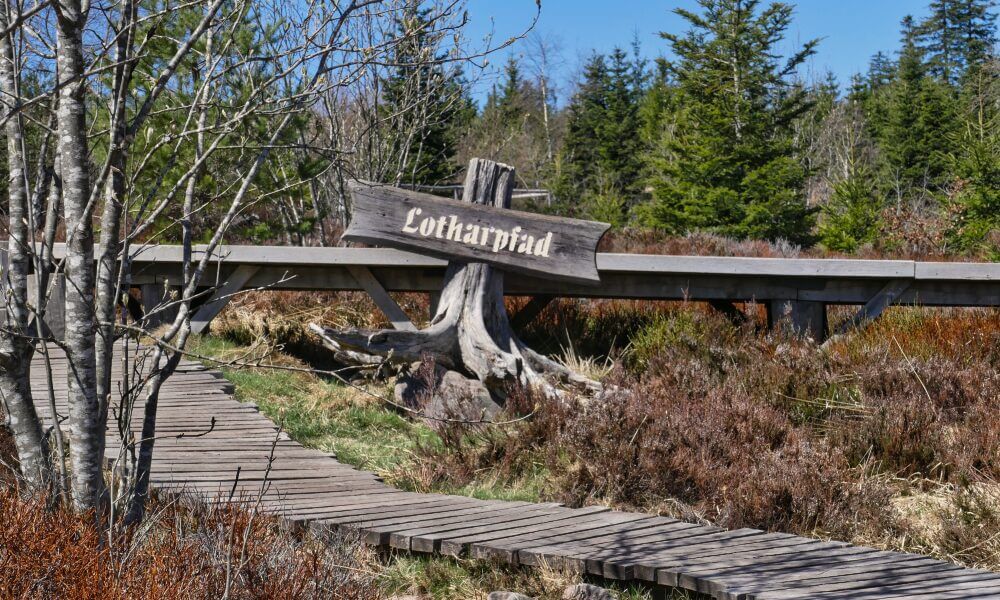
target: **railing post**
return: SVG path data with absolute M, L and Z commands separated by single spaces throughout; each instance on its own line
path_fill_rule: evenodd
M 170 292 L 175 291 L 180 292 L 179 288 L 175 286 L 165 287 L 163 283 L 158 282 L 140 285 L 143 314 L 147 316 L 145 320 L 145 327 L 151 330 L 163 324 L 172 322 L 177 315 L 178 311 L 177 298 L 172 298 Z
M 772 329 L 780 327 L 790 334 L 811 338 L 818 343 L 822 343 L 826 339 L 827 326 L 826 306 L 824 302 L 792 300 L 770 300 L 767 304 L 768 326 Z

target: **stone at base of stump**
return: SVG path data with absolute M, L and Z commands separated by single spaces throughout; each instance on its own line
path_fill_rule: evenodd
M 495 591 L 488 594 L 487 600 L 534 600 L 533 598 L 516 592 L 504 591 Z
M 609 590 L 593 585 L 581 583 L 567 587 L 562 596 L 563 600 L 613 600 L 613 596 Z
M 400 376 L 394 388 L 395 399 L 398 404 L 418 409 L 431 421 L 450 419 L 464 420 L 473 422 L 493 419 L 501 412 L 501 408 L 493 399 L 485 385 L 478 380 L 468 378 L 457 372 L 436 367 L 432 377 L 426 368 L 418 368 L 416 364 L 410 373 Z M 433 389 L 429 389 L 429 379 L 434 383 Z

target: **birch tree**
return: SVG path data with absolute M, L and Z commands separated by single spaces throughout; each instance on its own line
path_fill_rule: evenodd
M 466 19 L 460 0 L 362 0 L 289 3 L 278 0 L 202 0 L 149 4 L 134 0 L 54 0 L 28 7 L 6 1 L 0 13 L 0 88 L 7 144 L 7 260 L 3 289 L 7 307 L 0 336 L 0 397 L 16 442 L 26 491 L 70 498 L 75 509 L 93 512 L 101 523 L 136 523 L 142 518 L 149 495 L 149 476 L 157 438 L 157 411 L 162 387 L 178 366 L 190 336 L 194 302 L 218 287 L 219 248 L 254 211 L 284 212 L 289 225 L 303 219 L 303 205 L 289 201 L 289 190 L 309 189 L 317 206 L 318 178 L 332 172 L 355 173 L 345 160 L 357 147 L 345 147 L 338 128 L 349 120 L 340 101 L 375 81 L 399 54 L 398 47 L 427 31 L 390 35 L 395 25 L 420 6 L 422 17 L 440 32 L 454 33 L 454 46 L 410 59 L 416 72 L 446 68 L 497 49 L 489 45 L 473 51 L 458 44 Z M 184 261 L 174 292 L 145 315 L 131 315 L 125 308 L 132 281 L 131 259 L 154 244 L 181 243 Z M 53 340 L 41 325 L 57 274 L 65 275 L 65 335 Z M 31 390 L 30 371 L 42 364 L 49 381 L 66 376 L 68 415 L 59 415 L 52 390 Z M 53 372 L 47 357 L 56 344 L 66 353 L 67 374 Z M 153 314 L 170 315 L 164 328 L 150 331 Z M 107 456 L 108 434 L 119 437 L 116 456 Z M 419 97 L 394 111 L 420 113 Z M 25 98 L 22 83 L 30 76 L 37 92 Z M 112 379 L 112 366 L 122 363 L 123 381 Z M 33 274 L 39 294 L 28 297 L 28 280 Z M 321 169 L 303 169 L 300 164 L 320 158 Z M 39 410 L 33 398 L 48 398 L 48 410 Z M 68 449 L 59 424 L 68 421 Z M 55 246 L 63 225 L 65 246 Z M 46 361 L 31 361 L 39 349 Z M 117 468 L 108 478 L 108 458 Z

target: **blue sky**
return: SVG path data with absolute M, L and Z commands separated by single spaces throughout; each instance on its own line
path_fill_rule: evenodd
M 592 50 L 607 52 L 617 45 L 628 46 L 636 34 L 647 57 L 654 57 L 669 52 L 666 43 L 656 35 L 660 31 L 681 32 L 686 29 L 684 21 L 671 11 L 677 7 L 697 9 L 695 0 L 542 0 L 542 9 L 535 33 L 557 42 L 561 49 L 562 101 L 569 94 L 569 83 Z M 853 74 L 866 69 L 870 56 L 880 50 L 891 52 L 898 48 L 899 22 L 907 13 L 919 18 L 927 14 L 927 0 L 795 0 L 796 13 L 785 42 L 786 50 L 792 50 L 795 43 L 822 37 L 816 56 L 812 57 L 803 76 L 820 75 L 832 71 L 844 86 Z M 470 20 L 469 37 L 473 44 L 492 31 L 496 40 L 505 39 L 527 28 L 536 11 L 535 0 L 467 0 Z M 496 79 L 496 74 L 487 74 L 477 85 L 476 95 L 481 99 Z M 493 67 L 500 65 L 507 59 L 505 53 L 489 58 Z M 517 55 L 527 51 L 520 41 L 508 51 Z

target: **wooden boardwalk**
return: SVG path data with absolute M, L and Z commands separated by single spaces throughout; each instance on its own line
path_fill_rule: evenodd
M 238 494 L 261 495 L 261 509 L 320 531 L 345 528 L 358 532 L 367 543 L 409 551 L 466 557 L 493 558 L 520 565 L 545 565 L 623 580 L 639 580 L 701 592 L 720 599 L 937 599 L 1000 599 L 1000 574 L 963 568 L 928 558 L 750 529 L 727 530 L 644 514 L 613 511 L 603 507 L 573 509 L 551 504 L 475 500 L 467 497 L 402 492 L 383 483 L 377 475 L 339 463 L 329 454 L 301 446 L 283 434 L 275 443 L 277 427 L 253 406 L 233 399 L 231 386 L 216 372 L 187 361 L 165 386 L 160 403 L 158 435 L 201 434 L 215 417 L 215 429 L 201 437 L 165 437 L 157 442 L 151 482 L 157 489 L 200 494 L 211 500 L 226 501 L 234 488 Z M 57 411 L 65 415 L 65 357 L 53 349 Z M 40 355 L 33 371 L 33 385 L 40 410 L 46 405 L 47 389 Z M 108 458 L 118 455 L 113 434 L 109 436 Z M 274 451 L 269 474 L 267 469 L 273 443 Z M 134 416 L 137 431 L 142 415 Z

